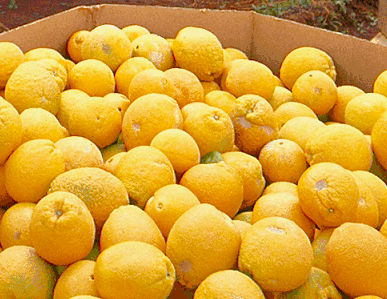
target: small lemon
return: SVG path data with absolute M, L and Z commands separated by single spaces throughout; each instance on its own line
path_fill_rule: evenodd
M 146 28 L 142 26 L 134 24 L 123 27 L 121 30 L 127 35 L 127 36 L 131 42 L 138 37 L 146 34 L 150 34 L 149 30 Z
M 11 42 L 0 42 L 0 88 L 5 87 L 6 83 L 13 72 L 24 60 L 24 55 L 22 51 L 19 46 Z
M 89 98 L 89 95 L 83 91 L 82 91 L 78 89 L 67 89 L 61 93 L 59 104 L 59 108 L 58 112 L 56 116 L 61 124 L 63 126 L 68 129 L 68 124 L 69 114 L 70 114 L 72 110 L 74 105 L 79 102 Z
M 66 50 L 70 58 L 74 63 L 79 63 L 82 59 L 82 44 L 84 43 L 86 36 L 91 32 L 87 30 L 79 30 L 74 32 L 73 32 L 67 41 L 66 46 Z
M 293 99 L 293 95 L 291 91 L 286 88 L 280 86 L 276 86 L 274 90 L 273 94 L 268 100 L 269 103 L 272 107 L 274 111 L 282 104 L 284 103 L 291 102 Z
M 309 117 L 310 117 L 317 120 L 318 118 L 314 111 L 306 105 L 298 102 L 290 101 L 292 102 L 286 102 L 281 105 L 274 111 L 274 115 L 277 122 L 280 128 L 287 122 L 293 118 L 302 116 Z
M 226 91 L 218 90 L 214 90 L 207 93 L 204 98 L 204 102 L 209 105 L 215 107 L 219 108 L 226 112 L 227 114 L 231 116 L 231 112 L 235 104 L 236 97 L 234 96 L 230 93 Z
M 373 92 L 376 93 L 386 96 L 387 96 L 387 70 L 382 72 L 378 75 L 373 83 Z
M 67 84 L 67 82 L 68 74 L 66 69 L 62 64 L 55 60 L 50 58 L 43 58 L 45 59 L 38 60 L 37 63 L 42 66 L 50 72 L 51 72 L 55 79 L 58 84 L 60 91 L 64 90 Z

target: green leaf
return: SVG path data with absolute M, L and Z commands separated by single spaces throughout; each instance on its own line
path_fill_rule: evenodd
M 200 163 L 202 164 L 217 163 L 223 161 L 222 156 L 221 158 L 221 153 L 217 151 L 213 151 L 208 153 L 201 157 Z

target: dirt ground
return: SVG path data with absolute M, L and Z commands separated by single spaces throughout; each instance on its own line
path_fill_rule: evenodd
M 378 33 L 377 22 L 378 1 L 370 0 L 274 0 L 269 1 L 265 0 L 125 0 L 118 1 L 106 0 L 102 1 L 94 0 L 76 0 L 72 1 L 60 0 L 25 0 L 21 1 L 15 0 L 0 0 L 0 32 L 2 32 L 33 21 L 68 9 L 80 5 L 92 5 L 106 3 L 113 4 L 147 5 L 154 5 L 176 7 L 217 9 L 226 10 L 254 10 L 260 13 L 268 14 L 310 25 L 344 33 L 367 39 L 371 39 Z

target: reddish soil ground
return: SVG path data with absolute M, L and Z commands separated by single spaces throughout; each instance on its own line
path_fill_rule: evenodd
M 125 0 L 118 1 L 106 0 L 102 1 L 96 0 L 79 0 L 75 1 L 57 0 L 46 1 L 44 0 L 25 0 L 21 1 L 15 0 L 0 0 L 0 32 L 2 32 L 33 21 L 68 9 L 80 5 L 91 5 L 105 3 L 140 5 L 155 5 L 175 7 L 198 8 L 202 8 L 228 10 L 254 10 L 254 6 L 258 12 L 272 15 L 310 25 L 350 34 L 361 38 L 370 39 L 374 37 L 378 32 L 377 25 L 377 15 L 378 1 L 370 0 L 339 0 L 335 1 L 329 0 L 303 0 L 299 1 L 289 0 L 274 0 L 270 1 L 264 0 Z

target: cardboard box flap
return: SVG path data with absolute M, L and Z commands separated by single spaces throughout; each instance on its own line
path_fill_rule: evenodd
M 333 58 L 338 74 L 337 85 L 352 84 L 362 89 L 366 92 L 371 92 L 373 81 L 379 73 L 387 69 L 387 47 L 369 42 L 369 41 L 340 33 L 334 32 L 319 28 L 301 24 L 295 22 L 257 14 L 254 14 L 254 30 L 252 58 L 257 60 L 265 64 L 276 74 L 278 74 L 280 65 L 283 59 L 289 51 L 298 47 L 305 46 L 309 46 L 316 47 L 326 52 Z
M 0 34 L 0 41 L 8 41 L 16 44 L 25 52 L 31 49 L 39 47 L 48 47 L 56 49 L 63 54 L 65 51 L 65 45 L 68 37 L 77 30 L 84 29 L 91 30 L 95 25 L 94 19 L 96 11 L 99 7 L 95 6 L 79 6 L 51 16 L 46 17 L 28 24 L 16 28 Z

